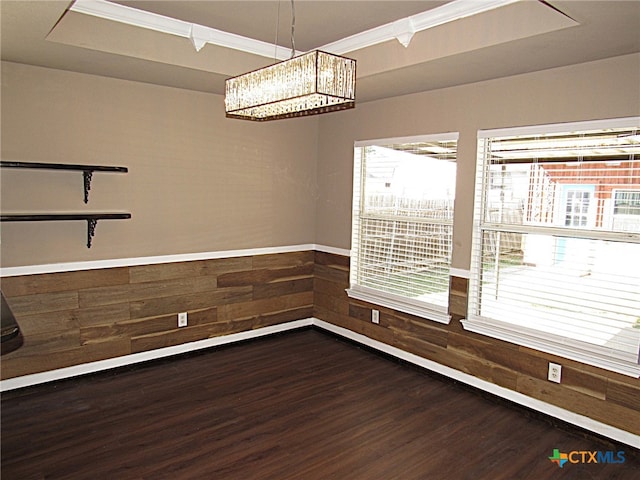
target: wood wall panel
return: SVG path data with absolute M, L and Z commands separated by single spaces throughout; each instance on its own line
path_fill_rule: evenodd
M 314 297 L 314 307 L 322 307 L 334 312 L 344 315 L 349 315 L 350 304 L 344 300 L 341 296 L 335 296 L 321 292 L 315 292 Z M 317 285 L 317 281 L 314 283 Z
M 9 277 L 2 278 L 2 290 L 6 296 L 18 296 L 70 291 L 96 287 L 126 284 L 130 281 L 127 268 L 116 268 L 79 271 Z
M 70 366 L 117 357 L 131 353 L 130 339 L 118 339 L 117 340 L 82 346 L 78 346 L 58 351 L 49 351 L 45 348 L 29 348 L 25 345 L 15 351 L 3 356 L 0 366 L 4 378 L 8 378 L 53 370 Z
M 450 277 L 449 313 L 451 314 L 452 318 L 457 320 L 466 316 L 467 309 L 468 287 L 468 279 L 457 277 Z
M 218 278 L 218 283 L 220 287 L 227 287 L 253 285 L 257 285 L 264 284 L 284 279 L 291 278 L 310 277 L 313 273 L 313 264 L 309 264 L 293 266 L 293 267 L 269 269 L 256 269 L 239 272 L 232 272 L 220 275 Z
M 314 260 L 317 265 L 322 265 L 330 267 L 333 270 L 338 270 L 349 271 L 350 263 L 350 258 L 346 256 L 333 254 L 325 252 L 321 252 L 317 251 L 314 256 Z
M 315 265 L 314 275 L 319 278 L 339 283 L 344 289 L 348 288 L 349 282 L 349 274 L 348 270 L 343 267 L 326 265 L 320 264 Z
M 562 369 L 561 375 L 562 385 L 566 388 L 603 400 L 606 399 L 608 384 L 608 379 L 600 375 L 586 371 L 580 369 L 570 365 L 565 365 Z M 542 365 L 538 366 L 537 375 L 530 375 L 542 380 L 546 380 L 544 373 L 548 365 L 548 361 L 543 361 Z
M 79 332 L 76 328 L 71 330 L 39 333 L 25 336 L 23 347 L 26 349 L 32 349 L 37 351 L 40 353 L 51 353 L 63 351 L 75 348 L 79 345 Z
M 448 354 L 446 347 L 439 346 L 415 336 L 409 335 L 401 335 L 396 332 L 395 337 L 395 346 L 403 350 L 435 362 L 445 364 L 450 364 L 450 361 L 447 360 Z
M 97 288 L 83 289 L 79 291 L 79 299 L 80 307 L 87 307 L 99 305 L 105 305 L 127 301 L 132 301 L 190 294 L 198 292 L 214 291 L 217 287 L 217 280 L 216 276 L 201 276 L 197 277 L 192 277 L 152 282 L 139 283 Z
M 314 291 L 316 294 L 320 293 L 328 295 L 336 298 L 342 301 L 347 301 L 347 296 L 345 288 L 341 282 L 337 282 L 326 279 L 320 277 L 317 271 L 314 275 Z
M 129 338 L 142 335 L 168 331 L 176 329 L 177 324 L 176 315 L 171 314 L 159 317 L 121 321 L 108 324 L 85 327 L 80 327 L 80 340 L 82 345 L 104 341 L 116 337 Z M 194 315 L 190 315 L 189 322 L 192 325 L 197 325 L 193 320 Z
M 291 266 L 314 265 L 315 256 L 313 251 L 302 251 L 298 252 L 269 254 L 252 257 L 253 261 L 253 268 L 258 269 L 269 269 L 286 268 Z
M 250 319 L 253 323 L 252 328 L 256 328 L 263 327 L 280 323 L 288 322 L 300 319 L 310 318 L 313 314 L 313 305 L 304 305 L 306 306 L 295 307 L 290 309 L 272 312 L 261 314 L 254 318 Z
M 266 284 L 253 286 L 253 299 L 259 299 L 270 298 L 297 293 L 313 291 L 313 279 L 312 275 L 300 277 L 302 278 L 280 280 Z
M 636 434 L 640 434 L 640 412 L 620 406 L 606 399 L 602 400 L 576 391 L 548 381 L 529 377 L 521 377 L 518 381 L 518 391 L 524 394 L 564 408 L 569 409 L 593 419 Z
M 637 379 L 470 332 L 464 330 L 459 320 L 464 317 L 466 311 L 468 279 L 450 277 L 450 312 L 452 319 L 449 325 L 443 325 L 382 307 L 348 298 L 344 292 L 349 286 L 349 259 L 343 256 L 316 252 L 314 317 L 334 324 L 501 386 L 633 433 L 640 434 L 640 381 Z M 558 385 L 547 380 L 548 362 L 560 363 L 563 367 L 562 383 Z M 372 308 L 380 310 L 380 325 L 370 323 Z
M 15 316 L 18 317 L 25 315 L 29 315 L 42 313 L 57 312 L 78 308 L 78 295 L 77 291 L 69 291 L 65 292 L 61 292 L 27 295 L 18 297 L 14 297 L 9 301 L 9 296 L 6 297 Z
M 471 357 L 481 359 L 489 362 L 506 366 L 516 371 L 523 371 L 529 374 L 533 374 L 539 371 L 542 360 L 538 358 L 537 366 L 533 360 L 517 354 L 518 349 L 516 345 L 505 342 L 496 341 L 476 334 L 452 333 L 449 337 L 448 348 L 454 351 L 458 351 Z
M 314 253 L 300 252 L 125 267 L 2 278 L 2 288 L 24 334 L 24 347 L 2 356 L 1 378 L 5 379 L 144 351 L 309 317 L 313 314 L 313 285 Z M 188 327 L 177 328 L 178 312 L 188 312 Z
M 228 328 L 218 328 L 219 324 L 205 324 L 203 325 L 189 326 L 178 329 L 176 328 L 162 332 L 160 332 L 138 336 L 131 339 L 131 351 L 134 353 L 177 345 L 184 343 L 196 341 L 208 338 L 211 336 L 220 335 L 227 332 Z
M 263 314 L 283 311 L 313 305 L 313 291 L 299 293 L 278 297 L 255 300 L 247 302 L 225 304 L 218 307 L 218 319 L 225 321 L 229 321 L 239 318 L 255 317 Z
M 607 399 L 612 402 L 619 405 L 635 410 L 636 412 L 640 412 L 640 395 L 637 388 L 627 384 L 621 383 L 611 379 L 607 380 Z M 640 429 L 640 418 L 636 418 L 637 421 Z
M 232 258 L 226 258 L 165 264 L 146 265 L 130 267 L 129 272 L 131 283 L 141 283 L 183 278 L 189 278 L 197 276 L 212 275 L 216 276 L 228 272 L 251 270 L 252 266 L 252 257 L 234 257 Z
M 76 310 L 75 315 L 79 326 L 85 328 L 93 326 L 109 325 L 126 320 L 130 318 L 130 307 L 129 302 L 123 302 L 106 305 L 102 305 L 94 307 L 83 308 Z M 54 318 L 57 323 L 60 317 L 49 315 L 50 321 Z
M 206 308 L 212 305 L 218 305 L 246 301 L 252 298 L 252 287 L 240 287 L 238 288 L 224 288 L 205 292 L 190 294 L 175 295 L 138 300 L 130 302 L 130 310 L 131 318 L 139 318 L 162 315 L 164 313 L 175 313 Z
M 449 334 L 444 325 L 432 322 L 426 322 L 413 316 L 399 312 L 389 311 L 385 311 L 383 315 L 381 311 L 381 324 L 387 326 L 399 336 L 409 336 L 421 339 L 434 345 L 441 347 L 447 347 Z
M 448 366 L 481 379 L 512 390 L 517 390 L 518 373 L 502 365 L 488 361 L 485 359 L 457 353 L 447 347 L 447 352 L 452 354 L 447 356 L 446 361 L 442 362 Z
M 23 334 L 28 336 L 43 333 L 66 331 L 77 329 L 79 322 L 77 309 L 72 310 L 58 311 L 53 315 L 49 312 L 42 313 L 31 315 L 25 315 L 20 317 L 20 329 Z

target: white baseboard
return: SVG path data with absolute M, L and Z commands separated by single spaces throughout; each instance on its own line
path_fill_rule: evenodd
M 251 330 L 182 344 L 113 358 L 72 366 L 40 373 L 31 374 L 0 381 L 0 392 L 6 391 L 97 372 L 180 354 L 237 342 L 313 325 L 313 318 L 299 320 Z
M 410 353 L 333 324 L 312 317 L 262 328 L 144 352 L 114 358 L 0 381 L 0 391 L 6 391 L 119 367 L 216 346 L 228 344 L 272 334 L 309 326 L 314 326 L 374 349 L 402 360 L 477 388 L 481 390 L 590 431 L 636 448 L 640 448 L 640 436 L 611 426 L 584 416 L 486 381 L 460 371 Z

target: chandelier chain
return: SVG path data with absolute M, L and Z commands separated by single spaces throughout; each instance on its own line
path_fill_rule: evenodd
M 293 58 L 295 55 L 295 38 L 294 40 L 295 32 L 295 9 L 294 0 L 291 0 L 292 21 L 291 26 L 291 54 L 290 58 Z
M 277 60 L 278 56 L 278 49 L 279 29 L 280 9 L 280 1 L 278 1 L 277 15 L 276 28 L 275 36 L 274 49 L 274 60 Z

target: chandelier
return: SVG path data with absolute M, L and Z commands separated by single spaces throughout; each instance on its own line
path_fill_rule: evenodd
M 292 58 L 239 76 L 227 79 L 225 86 L 225 108 L 227 117 L 259 121 L 305 116 L 355 108 L 355 94 L 356 60 L 317 50 L 294 57 L 295 47 L 294 39 L 295 13 L 292 0 L 292 25 L 291 30 Z

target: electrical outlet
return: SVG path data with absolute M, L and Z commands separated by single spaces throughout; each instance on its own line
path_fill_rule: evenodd
M 187 326 L 188 321 L 187 318 L 187 312 L 183 312 L 178 314 L 178 327 L 182 327 Z
M 379 324 L 379 310 L 377 310 L 373 309 L 371 312 L 371 319 L 372 323 L 377 324 Z
M 553 363 L 549 363 L 548 378 L 548 380 L 557 383 L 561 383 L 561 369 L 562 369 L 561 365 Z

